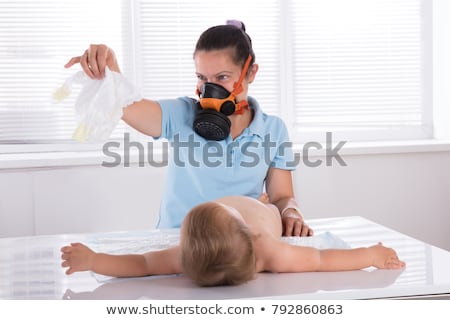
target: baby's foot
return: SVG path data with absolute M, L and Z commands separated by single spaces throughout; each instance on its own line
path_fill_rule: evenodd
M 265 204 L 269 204 L 270 203 L 269 198 L 267 194 L 268 193 L 262 193 L 258 199 L 260 201 Z

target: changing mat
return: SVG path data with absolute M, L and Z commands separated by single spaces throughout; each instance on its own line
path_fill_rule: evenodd
M 166 230 L 157 230 L 138 232 L 132 232 L 108 234 L 97 236 L 88 240 L 86 244 L 90 246 L 94 251 L 115 254 L 142 253 L 146 252 L 160 250 L 174 246 L 179 243 L 179 229 L 168 229 Z M 325 232 L 311 237 L 282 237 L 282 240 L 293 245 L 313 247 L 319 249 L 349 249 L 350 247 L 346 242 L 330 232 Z M 92 273 L 98 282 L 103 282 L 112 278 L 112 277 Z

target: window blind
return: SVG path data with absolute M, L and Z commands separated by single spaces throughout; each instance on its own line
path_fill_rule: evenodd
M 44 1 L 0 1 L 0 142 L 56 142 L 65 141 L 69 142 L 76 125 L 76 116 L 73 107 L 79 88 L 74 87 L 74 91 L 66 101 L 56 104 L 52 100 L 52 92 L 62 84 L 65 79 L 82 68 L 76 67 L 64 71 L 63 66 L 71 56 L 81 55 L 90 43 L 106 42 L 118 51 L 121 56 L 123 34 L 130 31 L 125 29 L 127 16 L 121 2 L 101 0 L 91 1 L 84 0 L 68 1 L 46 0 Z
M 293 47 L 294 116 L 291 121 L 297 137 L 311 138 L 319 131 L 330 131 L 345 139 L 357 140 L 422 138 L 431 136 L 432 79 L 431 44 L 432 35 L 430 1 L 410 0 L 384 0 L 380 1 L 364 0 L 304 0 L 292 1 Z
M 228 19 L 238 19 L 244 22 L 252 39 L 257 61 L 260 67 L 256 80 L 250 85 L 249 94 L 256 97 L 265 113 L 281 116 L 287 124 L 294 141 L 319 140 L 325 131 L 333 131 L 340 138 L 350 140 L 429 138 L 432 130 L 431 118 L 432 104 L 431 0 L 262 0 L 257 3 L 232 0 L 224 2 L 202 0 L 184 1 L 126 0 L 0 1 L 0 130 L 0 144 L 40 142 L 55 144 L 70 141 L 76 120 L 73 108 L 76 91 L 62 104 L 53 104 L 51 94 L 68 76 L 79 69 L 64 70 L 63 66 L 70 57 L 81 54 L 90 43 L 104 43 L 114 49 L 124 74 L 137 84 L 145 97 L 156 99 L 184 96 L 194 96 L 196 80 L 192 54 L 199 35 L 210 26 L 222 24 Z M 113 137 L 120 138 L 124 129 L 122 125 Z

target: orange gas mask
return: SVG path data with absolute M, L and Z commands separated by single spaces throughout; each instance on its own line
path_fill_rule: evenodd
M 227 116 L 234 114 L 242 114 L 248 106 L 247 100 L 236 102 L 236 96 L 243 91 L 242 82 L 248 70 L 252 58 L 249 54 L 240 77 L 238 81 L 234 83 L 233 90 L 231 93 L 223 87 L 217 84 L 209 82 L 204 83 L 200 90 L 197 87 L 197 93 L 199 97 L 198 110 L 193 124 L 195 132 L 206 139 L 211 140 L 223 140 L 229 135 L 231 123 Z

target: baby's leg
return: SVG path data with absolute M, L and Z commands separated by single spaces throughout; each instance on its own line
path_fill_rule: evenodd
M 259 196 L 258 200 L 265 204 L 269 204 L 270 203 L 269 198 L 267 194 L 268 193 L 262 193 L 260 197 Z

